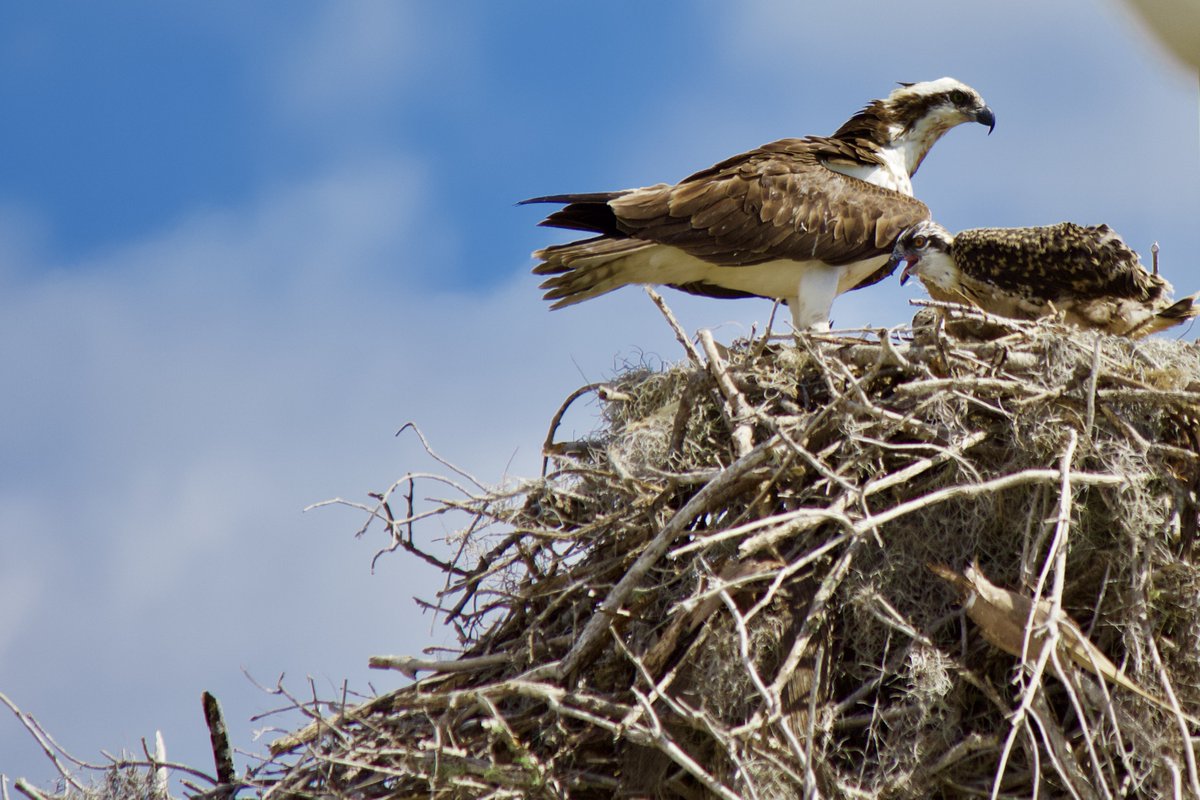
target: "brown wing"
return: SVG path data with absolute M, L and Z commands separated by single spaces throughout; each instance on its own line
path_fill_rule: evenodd
M 924 204 L 914 198 L 832 171 L 818 159 L 830 155 L 820 139 L 783 139 L 724 161 L 673 186 L 663 185 L 634 190 L 609 201 L 619 230 L 629 236 L 676 247 L 706 261 L 723 266 L 753 265 L 777 259 L 801 261 L 819 260 L 838 266 L 889 253 L 901 231 L 930 216 Z
M 1145 270 L 1135 252 L 1107 225 L 1086 226 L 1065 222 L 1056 225 L 1024 228 L 986 228 L 963 231 L 955 236 L 952 255 L 964 275 L 1014 294 L 1054 302 L 1064 299 L 1124 298 L 1141 302 L 1157 300 L 1164 292 L 1166 282 Z

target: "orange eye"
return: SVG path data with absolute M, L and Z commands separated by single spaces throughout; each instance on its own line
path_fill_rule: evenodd
M 914 248 L 919 249 L 924 248 L 928 242 L 927 236 L 918 236 L 913 238 L 912 244 Z

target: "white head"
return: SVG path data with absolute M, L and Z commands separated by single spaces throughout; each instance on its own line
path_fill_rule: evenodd
M 928 219 L 911 227 L 898 238 L 888 265 L 893 269 L 903 261 L 906 265 L 901 274 L 901 284 L 914 274 L 918 276 L 926 286 L 950 294 L 956 293 L 960 282 L 960 271 L 951 254 L 954 237 L 946 228 Z
M 988 126 L 990 134 L 995 125 L 995 115 L 977 91 L 956 79 L 945 77 L 936 80 L 918 83 L 902 84 L 884 99 L 875 101 L 840 128 L 835 137 L 868 139 L 884 149 L 896 153 L 908 175 L 915 174 L 928 151 L 945 132 L 965 122 L 976 122 Z
M 966 122 L 976 122 L 989 126 L 989 135 L 995 126 L 995 115 L 977 91 L 954 78 L 945 77 L 934 81 L 905 84 L 896 89 L 882 102 L 888 111 L 895 135 L 899 137 L 926 139 L 932 137 L 930 144 L 951 128 Z

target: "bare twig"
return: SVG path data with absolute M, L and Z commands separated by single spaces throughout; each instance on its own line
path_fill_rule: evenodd
M 74 777 L 71 770 L 63 764 L 59 757 L 60 755 L 79 766 L 84 766 L 82 762 L 70 756 L 43 730 L 34 717 L 18 708 L 4 693 L 0 691 L 0 701 L 16 716 L 23 726 L 33 737 L 65 782 L 78 791 L 83 792 L 84 788 Z M 13 786 L 27 794 L 22 788 L 22 781 L 18 780 Z
M 1094 428 L 1096 403 L 1096 396 L 1100 371 L 1101 337 L 1096 335 L 1094 341 L 1091 368 L 1088 384 L 1085 429 L 1085 433 L 1090 437 Z
M 613 588 L 585 626 L 576 644 L 564 659 L 560 668 L 561 675 L 574 675 L 582 663 L 592 657 L 612 616 L 616 614 L 652 566 L 656 564 L 673 541 L 697 515 L 706 511 L 726 493 L 743 480 L 746 475 L 767 461 L 776 445 L 773 440 L 768 440 L 741 457 L 715 479 L 707 484 L 664 525 L 642 552 L 638 559 Z
M 660 294 L 648 284 L 642 287 L 663 315 L 691 362 L 697 366 L 702 366 L 703 362 L 691 341 Z
M 155 749 L 153 761 L 158 764 L 154 771 L 154 782 L 153 786 L 154 794 L 161 800 L 169 800 L 169 772 L 165 765 L 167 757 L 165 741 L 161 731 L 155 731 Z
M 1175 693 L 1172 683 L 1163 663 L 1151 631 L 1147 630 L 1144 638 L 1159 677 L 1161 685 L 1167 698 L 1180 734 L 1184 759 L 1188 772 L 1188 779 L 1193 796 L 1200 797 L 1200 769 L 1198 769 L 1194 749 L 1195 740 L 1188 729 L 1188 724 L 1196 725 L 1198 720 L 1183 712 Z
M 700 342 L 708 361 L 708 368 L 726 401 L 730 423 L 733 429 L 732 437 L 735 457 L 742 458 L 753 448 L 753 431 L 750 422 L 754 415 L 744 396 L 733 383 L 724 360 L 718 351 L 710 331 L 706 329 L 699 331 Z
M 555 454 L 558 448 L 554 441 L 555 436 L 564 416 L 575 401 L 586 394 L 597 391 L 606 384 L 600 382 L 588 384 L 575 390 L 562 402 L 552 418 L 542 448 L 543 453 L 542 476 L 546 476 L 551 455 Z
M 445 661 L 431 661 L 408 656 L 372 656 L 369 660 L 369 667 L 375 669 L 385 669 L 398 670 L 410 678 L 415 678 L 420 670 L 438 673 L 473 672 L 513 662 L 513 655 L 506 653 L 491 655 Z
M 485 486 L 469 473 L 456 466 L 433 451 L 420 428 L 414 422 L 407 422 L 394 435 L 399 436 L 407 430 L 412 430 L 417 437 L 426 453 L 437 462 L 469 482 L 481 491 L 487 491 L 487 487 Z
M 19 778 L 14 782 L 14 787 L 23 794 L 32 800 L 52 800 L 54 799 L 44 794 L 23 779 Z

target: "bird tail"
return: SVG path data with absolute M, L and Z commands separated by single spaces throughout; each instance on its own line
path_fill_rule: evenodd
M 628 284 L 643 282 L 635 274 L 632 262 L 657 244 L 633 239 L 614 239 L 603 235 L 593 238 L 545 248 L 534 252 L 534 257 L 543 260 L 533 270 L 534 274 L 551 276 L 539 286 L 545 290 L 544 300 L 551 301 L 554 309 L 572 305 L 614 290 Z
M 1166 330 L 1200 315 L 1200 291 L 1179 300 L 1157 312 L 1154 316 L 1148 318 L 1129 332 L 1130 336 L 1140 337 Z
M 524 205 L 536 203 L 556 203 L 565 204 L 564 208 L 554 212 L 538 224 L 542 226 L 584 231 L 616 237 L 622 235 L 617 226 L 617 219 L 609 202 L 629 193 L 630 189 L 624 191 L 553 195 L 532 198 L 521 201 L 517 205 Z
M 1167 323 L 1167 328 L 1200 315 L 1200 292 L 1198 292 L 1179 300 L 1158 313 L 1157 318 Z
M 1158 316 L 1164 319 L 1169 319 L 1181 321 L 1195 317 L 1200 315 L 1200 291 L 1180 300 L 1160 312 Z

